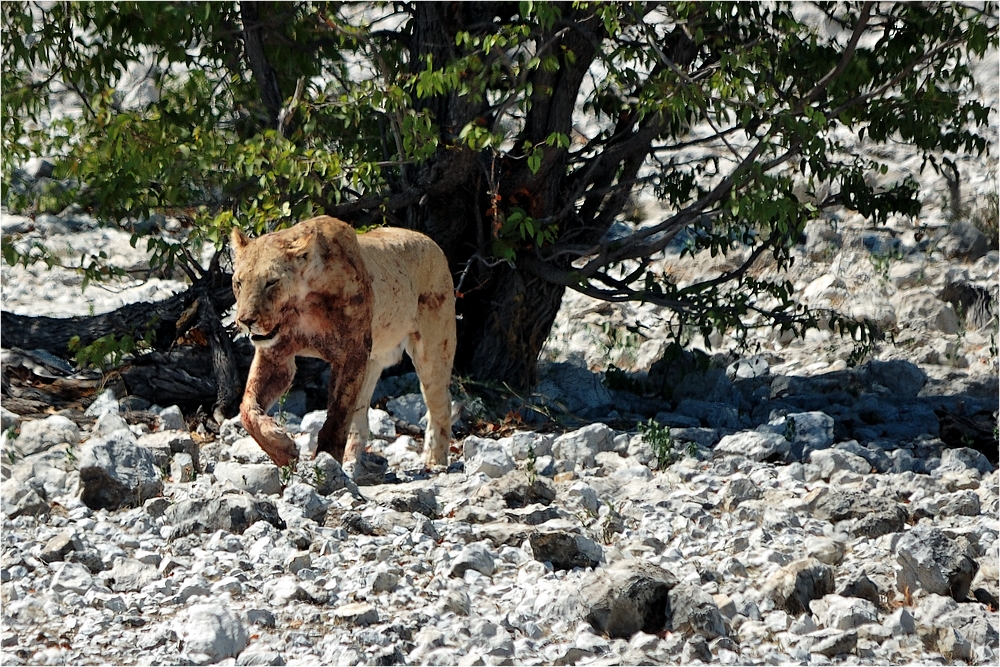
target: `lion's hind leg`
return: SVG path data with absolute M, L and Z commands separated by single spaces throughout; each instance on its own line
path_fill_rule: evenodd
M 418 330 L 411 334 L 406 344 L 406 351 L 413 361 L 420 383 L 421 390 L 428 412 L 428 422 L 425 432 L 424 456 L 427 465 L 447 465 L 452 422 L 451 413 L 451 400 L 449 388 L 456 344 L 454 299 L 451 293 L 436 299 L 422 299 L 418 312 Z

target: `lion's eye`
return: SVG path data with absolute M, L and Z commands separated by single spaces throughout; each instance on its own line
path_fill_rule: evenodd
M 234 288 L 238 291 L 241 287 L 241 282 L 238 280 L 234 280 L 233 283 Z
M 265 289 L 270 289 L 276 285 L 279 281 L 279 280 L 275 278 L 270 280 L 265 283 Z

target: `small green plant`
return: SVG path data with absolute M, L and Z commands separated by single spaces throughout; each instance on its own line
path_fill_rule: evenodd
M 888 285 L 891 266 L 893 262 L 902 259 L 902 252 L 897 249 L 892 251 L 880 253 L 881 252 L 873 252 L 869 254 L 869 259 L 875 272 L 879 277 L 880 282 Z
M 796 423 L 794 418 L 789 417 L 786 418 L 785 427 L 783 435 L 787 442 L 791 442 L 795 439 L 796 435 Z
M 155 340 L 155 333 L 154 329 L 149 329 L 142 338 L 138 339 L 132 334 L 125 334 L 118 338 L 112 333 L 96 339 L 87 345 L 83 344 L 80 336 L 74 336 L 69 340 L 68 349 L 73 352 L 77 363 L 81 368 L 93 367 L 101 371 L 118 366 L 126 355 L 132 354 L 138 350 L 149 349 Z
M 675 442 L 668 426 L 661 425 L 653 419 L 649 419 L 645 424 L 640 422 L 638 425 L 638 429 L 643 439 L 651 448 L 660 470 L 664 470 L 679 458 L 675 449 Z
M 321 487 L 325 484 L 326 480 L 326 474 L 324 470 L 319 466 L 314 464 L 312 467 L 316 488 Z
M 77 462 L 77 458 L 74 446 L 70 443 L 65 450 L 65 456 L 67 463 L 72 466 L 76 466 Z
M 292 477 L 296 470 L 295 461 L 293 463 L 280 467 L 279 473 L 280 477 L 280 482 L 283 488 L 290 483 Z
M 533 487 L 538 479 L 538 474 L 536 465 L 537 463 L 537 459 L 535 450 L 533 446 L 530 445 L 527 453 L 526 466 L 527 479 L 529 487 Z
M 285 410 L 288 398 L 288 392 L 284 392 L 278 400 L 278 409 L 275 416 L 275 420 L 279 426 L 284 427 L 287 425 L 287 413 Z

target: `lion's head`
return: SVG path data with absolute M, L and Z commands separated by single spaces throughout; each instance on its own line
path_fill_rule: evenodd
M 255 347 L 269 347 L 275 345 L 281 336 L 283 328 L 294 326 L 299 306 L 306 294 L 308 281 L 302 279 L 309 271 L 313 259 L 310 252 L 313 238 L 312 230 L 296 227 L 255 239 L 250 239 L 234 227 L 232 234 L 234 258 L 233 288 L 236 299 L 236 321 L 239 327 L 248 334 Z

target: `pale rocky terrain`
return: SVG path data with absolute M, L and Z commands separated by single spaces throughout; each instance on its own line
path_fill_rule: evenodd
M 170 406 L 151 406 L 101 393 L 81 420 L 58 414 L 30 421 L 3 410 L 0 660 L 4 664 L 210 664 L 237 665 L 394 664 L 997 664 L 1000 632 L 1000 474 L 986 456 L 955 438 L 955 418 L 996 424 L 998 402 L 997 305 L 998 251 L 970 220 L 990 214 L 989 196 L 996 196 L 996 159 L 960 159 L 962 213 L 952 216 L 944 180 L 919 168 L 919 158 L 900 153 L 888 178 L 920 176 L 926 205 L 920 217 L 873 228 L 849 211 L 835 211 L 807 228 L 790 277 L 804 302 L 876 318 L 896 340 L 881 342 L 868 359 L 851 359 L 852 343 L 821 329 L 798 341 L 762 327 L 741 350 L 725 335 L 689 342 L 713 355 L 707 370 L 686 357 L 663 363 L 665 316 L 649 305 L 608 305 L 569 293 L 544 353 L 538 392 L 510 403 L 522 416 L 489 439 L 465 434 L 494 407 L 454 388 L 464 407 L 450 468 L 427 473 L 420 468 L 419 442 L 408 434 L 423 415 L 414 375 L 385 378 L 376 395 L 387 409 L 370 411 L 374 451 L 348 476 L 325 454 L 293 471 L 277 469 L 233 419 L 215 435 Z M 109 311 L 125 302 L 160 299 L 185 287 L 177 275 L 80 290 L 82 278 L 70 269 L 3 266 L 3 308 L 18 313 L 66 316 Z M 123 234 L 69 210 L 28 218 L 2 211 L 2 232 L 65 249 L 70 262 L 84 249 L 142 274 L 147 258 Z M 310 451 L 325 414 L 303 412 L 301 397 L 290 396 L 283 417 L 305 452 Z M 670 249 L 660 266 L 693 280 L 725 260 L 683 259 Z M 53 364 L 54 360 L 3 350 L 5 387 L 8 363 Z M 604 374 L 611 365 L 624 370 L 635 394 Z M 44 162 L 26 166 L 27 184 L 45 181 Z M 163 235 L 180 240 L 184 231 L 161 219 Z M 641 199 L 647 221 L 664 213 Z M 982 94 L 997 99 L 995 77 Z M 636 428 L 652 417 L 661 427 Z

